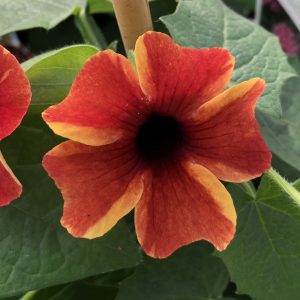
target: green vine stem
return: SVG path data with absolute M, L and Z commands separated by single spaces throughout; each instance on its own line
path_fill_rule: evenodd
M 103 34 L 92 17 L 86 14 L 86 11 L 82 9 L 77 13 L 75 15 L 75 23 L 83 38 L 86 43 L 93 45 L 102 50 L 107 48 L 107 43 Z
M 279 185 L 281 189 L 290 196 L 290 197 L 300 208 L 300 192 L 292 185 L 288 182 L 276 171 L 272 168 L 267 172 L 267 173 L 270 178 Z
M 27 292 L 22 298 L 19 299 L 22 300 L 29 300 L 33 299 L 33 298 L 37 292 L 38 291 L 31 291 Z

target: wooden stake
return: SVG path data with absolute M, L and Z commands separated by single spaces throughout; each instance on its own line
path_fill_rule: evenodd
M 118 24 L 121 34 L 124 46 L 127 54 L 129 50 L 134 49 L 137 38 L 145 32 L 153 29 L 149 5 L 147 0 L 112 0 L 113 5 Z

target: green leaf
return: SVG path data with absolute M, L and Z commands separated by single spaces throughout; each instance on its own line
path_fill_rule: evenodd
M 88 0 L 89 10 L 89 11 L 91 14 L 98 13 L 112 13 L 114 12 L 113 7 L 111 1 L 107 0 Z
M 30 1 L 26 0 L 2 0 L 0 5 L 1 9 L 0 30 L 0 36 L 10 32 L 32 28 L 41 27 L 48 29 L 52 28 L 71 15 L 72 15 L 75 10 L 81 9 L 85 9 L 86 4 L 86 0 L 33 0 Z
M 21 198 L 15 201 L 9 206 L 0 208 L 0 297 L 6 297 L 20 294 L 30 290 L 34 290 L 81 279 L 90 276 L 124 268 L 132 267 L 140 262 L 140 252 L 123 220 L 105 236 L 94 240 L 76 239 L 69 235 L 61 225 L 59 220 L 62 215 L 62 199 L 59 191 L 40 165 L 41 158 L 46 151 L 54 146 L 60 139 L 43 129 L 42 121 L 27 117 L 21 126 L 9 137 L 1 143 L 1 149 L 8 162 L 23 185 L 24 190 Z
M 23 63 L 23 67 L 30 82 L 32 90 L 32 100 L 30 105 L 29 112 L 39 113 L 49 106 L 58 103 L 66 97 L 75 78 L 78 73 L 87 59 L 98 52 L 96 47 L 85 45 L 77 45 L 71 46 L 43 54 Z
M 300 171 L 300 120 L 299 116 L 300 108 L 300 77 L 296 77 L 288 80 L 284 86 L 282 93 L 282 100 L 283 116 L 279 119 L 269 115 L 263 114 L 258 114 L 258 119 L 266 142 L 273 152 L 281 159 L 299 171 Z
M 263 113 L 277 117 L 281 115 L 281 109 L 279 96 L 282 86 L 286 79 L 294 75 L 294 70 L 289 66 L 286 56 L 282 51 L 277 38 L 252 22 L 242 17 L 229 9 L 219 0 L 197 0 L 183 1 L 181 0 L 174 14 L 167 16 L 161 18 L 162 22 L 166 25 L 174 39 L 180 44 L 185 46 L 198 48 L 205 47 L 224 47 L 229 49 L 236 59 L 236 64 L 232 79 L 234 83 L 241 82 L 253 77 L 261 77 L 265 79 L 267 84 L 264 94 L 258 103 L 257 108 L 258 112 Z
M 237 285 L 239 293 L 245 293 L 258 300 L 269 300 L 298 299 L 300 292 L 299 277 L 300 279 L 300 210 L 280 187 L 277 183 L 273 181 L 269 175 L 265 175 L 262 180 L 256 195 L 254 197 L 249 194 L 239 185 L 229 185 L 229 188 L 235 202 L 238 214 L 237 233 L 233 241 L 225 251 L 217 255 L 224 260 L 232 279 Z M 293 186 L 300 191 L 300 180 Z
M 167 259 L 161 260 L 157 260 L 146 258 L 145 263 L 137 267 L 135 274 L 122 282 L 120 286 L 119 293 L 116 300 L 136 300 L 145 299 L 149 300 L 194 299 L 204 300 L 205 299 L 215 299 L 221 296 L 229 281 L 227 271 L 221 260 L 211 255 L 206 248 L 207 244 L 201 243 L 197 243 L 181 249 Z

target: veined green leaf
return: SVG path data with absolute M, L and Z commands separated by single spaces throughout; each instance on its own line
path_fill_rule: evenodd
M 237 285 L 239 292 L 248 294 L 255 299 L 260 300 L 269 300 L 298 299 L 300 292 L 299 278 L 300 276 L 300 209 L 272 178 L 266 175 L 263 178 L 258 190 L 256 196 L 252 196 L 242 189 L 240 185 L 228 185 L 238 211 L 237 234 L 233 241 L 225 251 L 217 254 L 224 260 L 232 279 Z M 300 180 L 293 185 L 300 191 Z

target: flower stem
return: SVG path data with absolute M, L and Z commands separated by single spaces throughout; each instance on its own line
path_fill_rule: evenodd
M 75 23 L 83 38 L 86 43 L 93 45 L 102 50 L 107 48 L 107 43 L 103 34 L 92 17 L 87 15 L 85 10 L 81 9 L 76 15 L 75 13 Z
M 147 0 L 112 0 L 113 5 L 118 24 L 121 34 L 124 46 L 127 53 L 135 47 L 135 43 L 138 37 L 147 31 L 152 30 L 153 28 L 149 5 Z
M 270 178 L 275 182 L 276 182 L 281 189 L 286 193 L 287 193 L 292 200 L 299 206 L 300 206 L 300 192 L 292 185 L 288 182 L 276 171 L 272 168 L 267 173 Z

